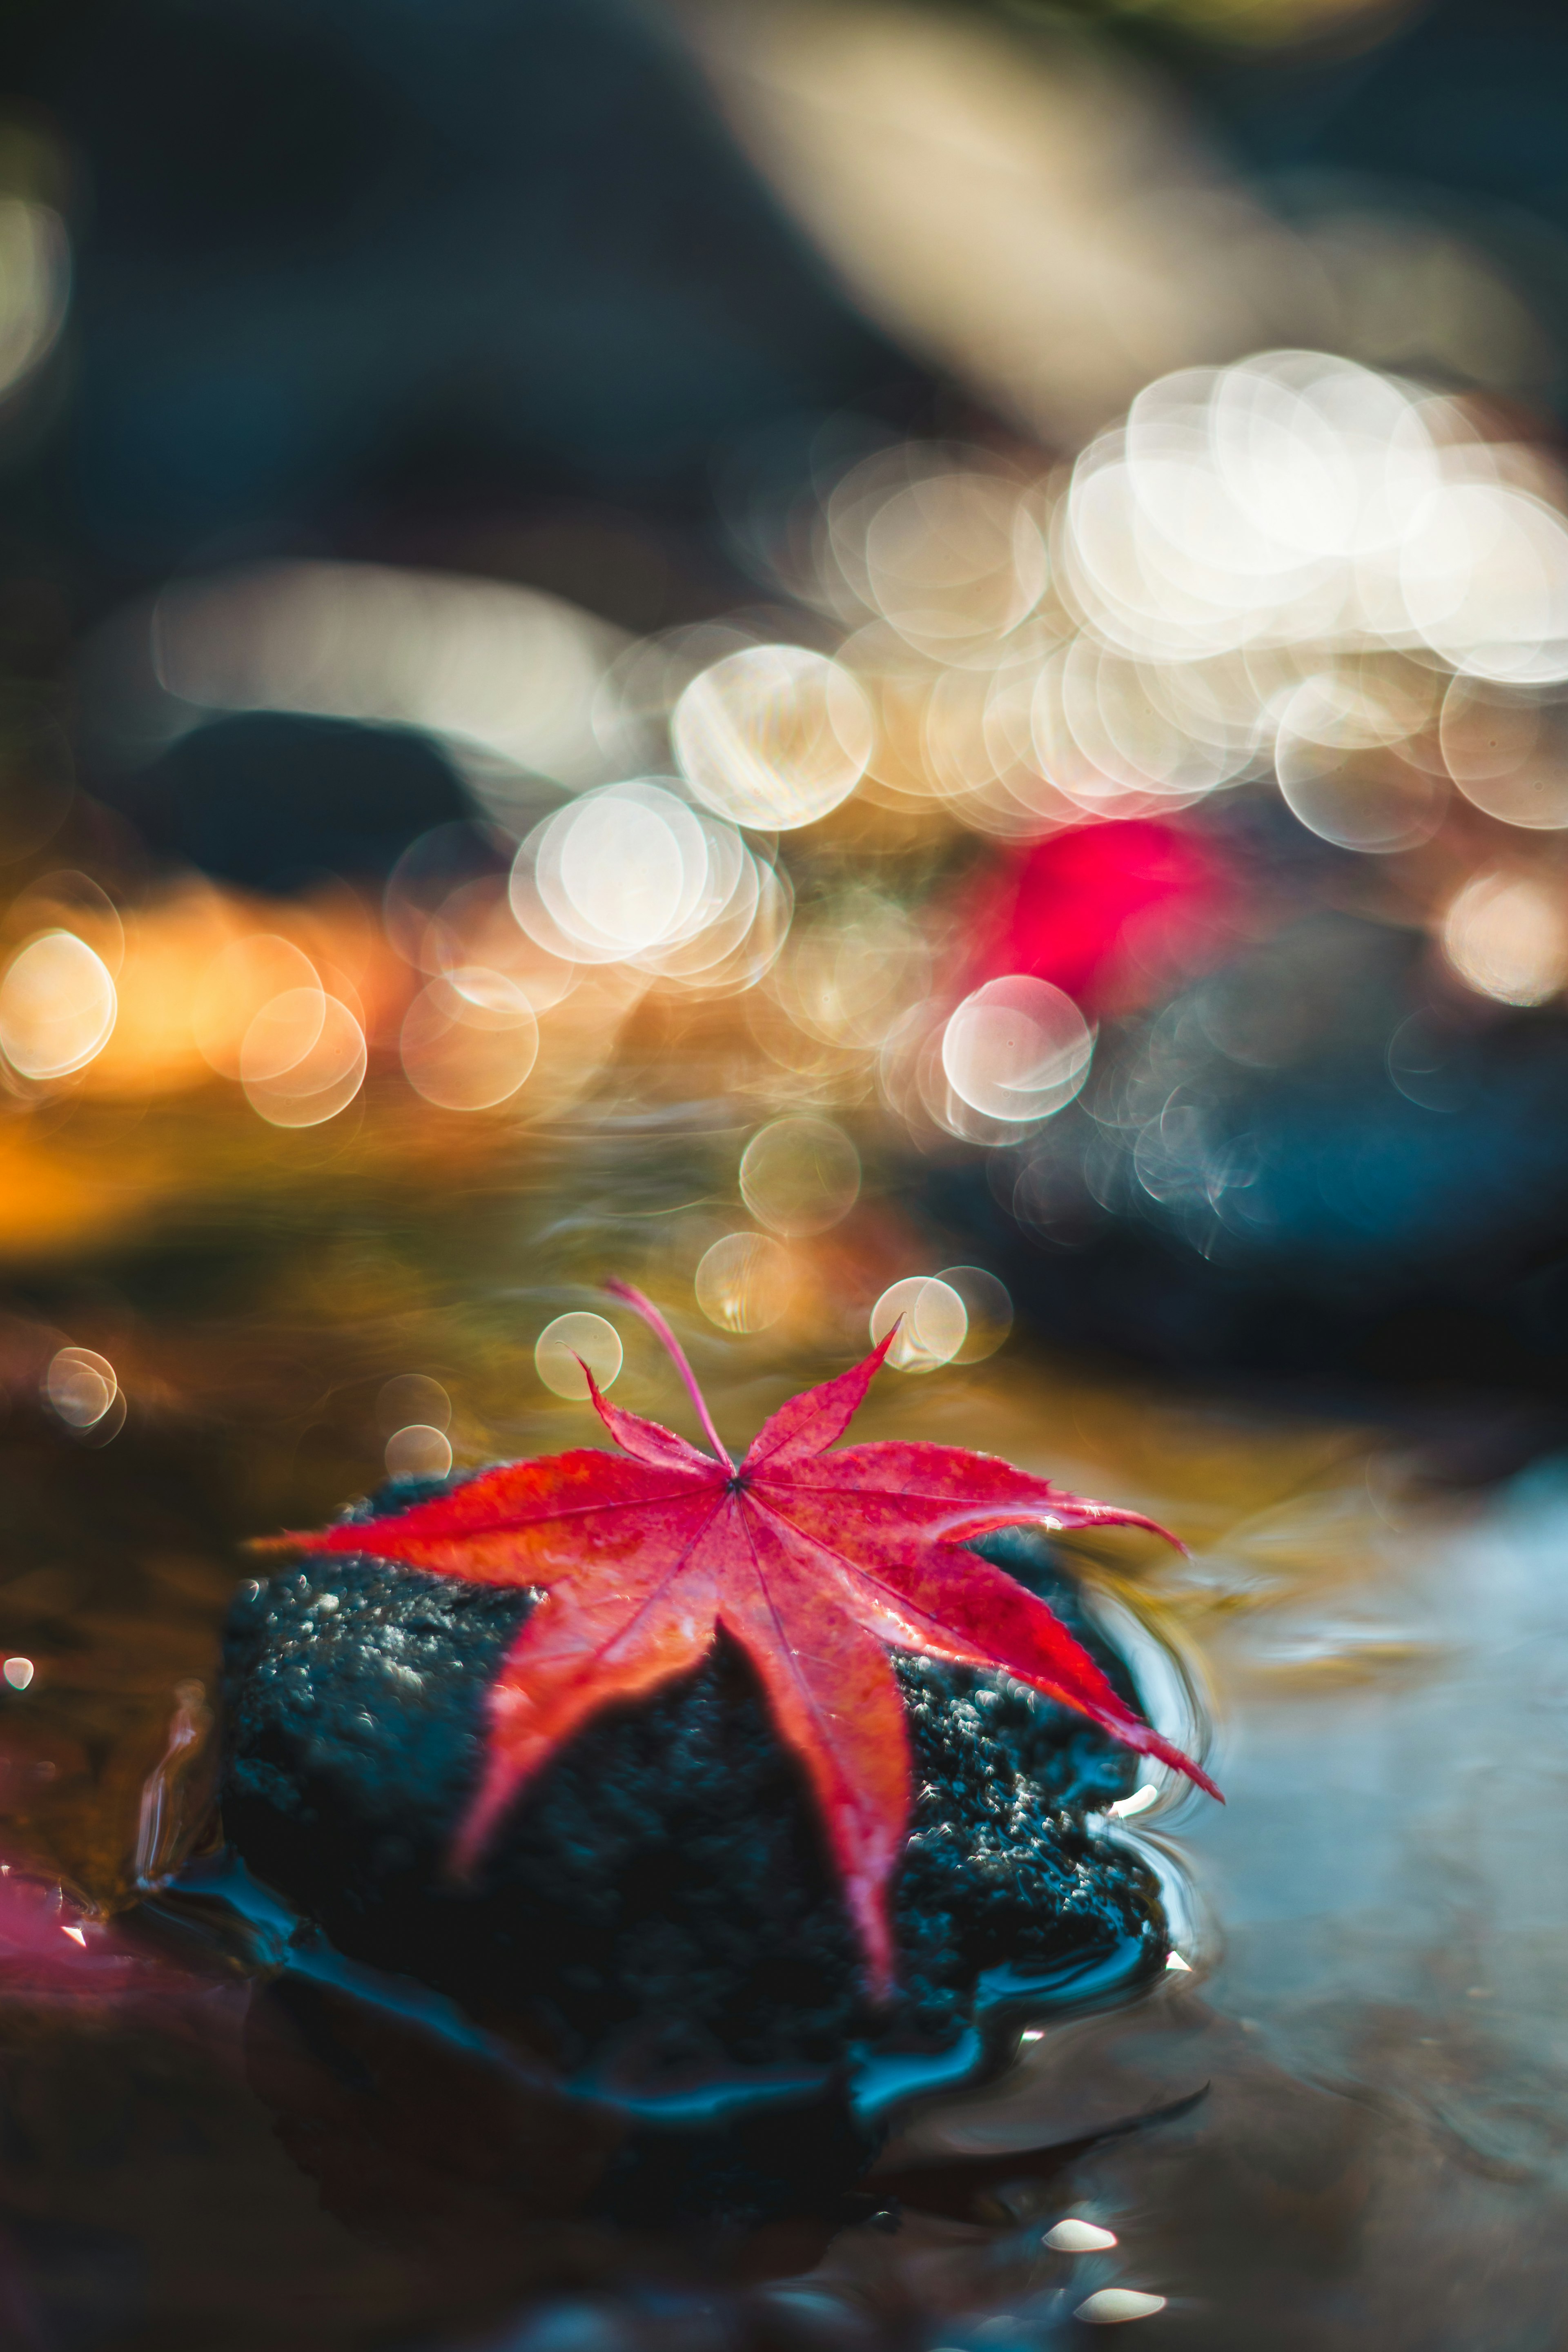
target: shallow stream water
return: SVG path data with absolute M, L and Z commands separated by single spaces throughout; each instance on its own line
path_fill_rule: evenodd
M 414 2087 L 374 2124 L 281 1986 L 139 1892 L 209 1838 L 216 1639 L 250 1534 L 324 1516 L 378 1478 L 384 1383 L 416 1371 L 447 1390 L 459 1463 L 584 1441 L 584 1409 L 547 1397 L 531 1371 L 535 1332 L 612 1269 L 656 1283 L 677 1307 L 701 1171 L 659 1188 L 642 1148 L 632 1201 L 598 1145 L 546 1163 L 474 1167 L 439 1193 L 418 1172 L 372 1187 L 342 1151 L 149 1204 L 138 1228 L 13 1265 L 3 1349 L 13 1406 L 0 1433 L 8 1507 L 0 1607 L 4 1916 L 0 1944 L 0 2344 L 337 2352 L 359 2346 L 592 2352 L 671 2347 L 1031 2347 L 1121 2323 L 1167 2345 L 1533 2352 L 1568 2338 L 1560 2298 L 1568 2231 L 1568 2028 L 1562 1996 L 1568 1911 L 1568 1466 L 1547 1453 L 1505 1479 L 1443 1481 L 1487 1414 L 1401 1426 L 1136 1388 L 1039 1357 L 1020 1336 L 987 1363 L 880 1382 L 858 1429 L 981 1445 L 1166 1520 L 1192 1547 L 1188 1561 L 1127 1539 L 1080 1556 L 1084 1575 L 1128 1634 L 1150 1706 L 1179 1722 L 1184 1672 L 1206 1691 L 1225 1809 L 1161 1790 L 1113 1828 L 1163 1858 L 1179 1958 L 1152 1993 L 1105 2011 L 1037 2014 L 985 2080 L 906 2105 L 854 2212 L 676 2240 L 616 2233 L 573 2209 L 582 2124 L 393 2019 L 357 2023 L 361 2057 Z M 715 1337 L 693 1349 L 727 1436 L 822 1367 L 799 1344 Z M 111 1358 L 127 1400 L 121 1426 L 76 1435 L 37 1406 L 38 1369 L 65 1338 Z M 629 1345 L 624 1401 L 677 1421 L 681 1406 L 653 1354 Z M 1093 2224 L 1102 2242 L 1064 2250 L 1065 2221 Z

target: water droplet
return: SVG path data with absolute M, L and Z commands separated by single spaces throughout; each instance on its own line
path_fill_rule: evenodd
M 1117 2233 L 1079 2217 L 1068 2217 L 1058 2222 L 1045 2236 L 1043 2243 L 1055 2252 L 1075 2254 L 1106 2250 L 1118 2244 Z
M 1166 2307 L 1166 2297 L 1123 2288 L 1107 2288 L 1093 2294 L 1076 2308 L 1074 2316 L 1089 2325 L 1119 2325 L 1153 2315 Z

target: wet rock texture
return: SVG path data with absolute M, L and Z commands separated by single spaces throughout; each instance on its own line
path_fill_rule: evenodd
M 520 1801 L 473 1885 L 452 1885 L 443 1862 L 478 1773 L 485 1690 L 534 1599 L 527 1591 L 470 1586 L 375 1559 L 369 1525 L 364 1557 L 307 1558 L 238 1597 L 226 1633 L 224 1823 L 251 1871 L 318 1921 L 344 1954 L 437 1987 L 480 2020 L 518 2030 L 558 2064 L 613 2090 L 651 2091 L 715 2069 L 819 2068 L 876 2047 L 914 2053 L 950 2045 L 968 2023 L 981 1971 L 1099 1971 L 1130 1983 L 1162 1965 L 1167 1944 L 1154 1882 L 1135 1857 L 1086 1829 L 1082 1819 L 1132 1786 L 1137 1762 L 1092 1727 L 999 1677 L 899 1657 L 915 1760 L 918 1809 L 895 1899 L 901 1993 L 891 2013 L 867 2010 L 855 1947 L 802 1775 L 775 1737 L 742 1654 L 723 1641 L 698 1672 L 640 1705 L 617 1706 L 586 1727 Z M 1042 1538 L 1015 1534 L 985 1539 L 985 1552 L 1046 1595 L 1127 1690 L 1125 1669 L 1089 1625 Z M 399 1481 L 349 1515 L 370 1520 L 438 1489 L 439 1481 Z

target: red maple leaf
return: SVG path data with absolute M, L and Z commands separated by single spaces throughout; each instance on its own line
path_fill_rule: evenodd
M 1072 1496 L 997 1457 L 931 1443 L 877 1443 L 828 1452 L 859 1405 L 895 1334 L 856 1368 L 794 1398 L 766 1422 L 738 1466 L 724 1449 L 684 1353 L 658 1309 L 629 1285 L 606 1286 L 649 1324 L 674 1358 L 713 1452 L 608 1402 L 587 1374 L 594 1403 L 621 1454 L 591 1447 L 489 1469 L 447 1494 L 386 1517 L 273 1539 L 278 1546 L 382 1557 L 432 1573 L 542 1591 L 489 1693 L 486 1766 L 453 1850 L 458 1871 L 471 1872 L 505 1811 L 588 1717 L 696 1667 L 721 1628 L 742 1648 L 761 1681 L 779 1734 L 806 1769 L 877 1996 L 889 1992 L 894 1964 L 887 1895 L 905 1843 L 910 1804 L 910 1759 L 901 1695 L 886 1654 L 889 1646 L 968 1666 L 1002 1669 L 1220 1795 L 1205 1773 L 1131 1710 L 1047 1606 L 1001 1570 L 963 1548 L 984 1532 L 1030 1522 L 1052 1530 L 1115 1524 L 1166 1532 L 1141 1515 Z

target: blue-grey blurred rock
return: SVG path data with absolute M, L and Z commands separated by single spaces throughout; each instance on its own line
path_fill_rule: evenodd
M 785 411 L 852 400 L 909 372 L 843 300 L 728 140 L 694 70 L 657 14 L 626 0 L 458 0 L 437 10 L 399 0 L 133 0 L 121 8 L 33 22 L 25 79 L 77 159 L 76 278 L 64 406 L 44 480 L 99 561 L 132 572 L 326 536 L 339 543 L 399 515 L 442 514 L 510 495 L 607 493 L 657 502 L 700 500 L 713 443 Z

